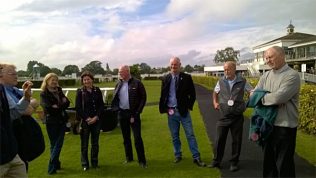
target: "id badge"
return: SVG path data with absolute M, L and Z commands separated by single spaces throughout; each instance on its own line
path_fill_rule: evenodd
M 174 110 L 172 109 L 168 109 L 168 113 L 170 116 L 174 115 Z
M 227 106 L 233 106 L 234 105 L 234 101 L 232 100 L 228 100 L 227 104 L 229 105 Z
M 71 127 L 71 123 L 69 122 L 67 122 L 66 125 L 67 128 L 70 128 Z

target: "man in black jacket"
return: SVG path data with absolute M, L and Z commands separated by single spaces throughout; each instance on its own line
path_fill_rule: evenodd
M 191 76 L 180 71 L 180 67 L 181 65 L 179 57 L 172 57 L 170 60 L 170 67 L 171 71 L 168 75 L 163 78 L 161 89 L 161 94 L 159 106 L 160 113 L 168 113 L 168 124 L 171 134 L 173 142 L 175 159 L 174 162 L 177 163 L 182 160 L 181 143 L 179 135 L 180 123 L 181 123 L 185 131 L 186 136 L 193 158 L 193 162 L 199 166 L 205 166 L 205 163 L 201 161 L 197 143 L 196 139 L 194 135 L 192 123 L 191 118 L 189 111 L 193 109 L 193 106 L 196 98 L 195 89 Z
M 3 85 L 0 82 L 0 113 L 1 125 L 0 123 L 1 129 L 1 137 L 0 144 L 1 142 L 0 159 L 0 177 L 13 177 L 20 178 L 27 177 L 27 175 L 25 165 L 17 153 L 18 153 L 18 148 L 16 139 L 13 132 L 11 119 L 10 118 L 10 112 L 8 103 Z M 3 77 L 2 73 L 1 75 L 0 73 L 0 77 Z
M 114 110 L 118 111 L 118 118 L 120 125 L 124 141 L 124 146 L 125 150 L 126 160 L 124 163 L 128 163 L 133 161 L 133 155 L 130 130 L 132 129 L 134 135 L 135 147 L 137 152 L 139 164 L 142 168 L 147 168 L 146 158 L 145 157 L 143 141 L 141 135 L 141 124 L 140 115 L 145 105 L 146 101 L 146 92 L 144 86 L 141 81 L 131 76 L 129 66 L 124 65 L 119 68 L 119 73 L 120 79 L 115 88 L 113 96 L 112 107 Z

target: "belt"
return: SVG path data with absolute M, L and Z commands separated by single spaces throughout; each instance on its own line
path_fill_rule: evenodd
M 130 112 L 130 109 L 121 109 L 120 107 L 119 111 L 128 112 Z

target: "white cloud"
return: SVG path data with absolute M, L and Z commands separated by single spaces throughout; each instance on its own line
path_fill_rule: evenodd
M 28 61 L 36 60 L 50 67 L 56 67 L 63 69 L 65 65 L 74 64 L 81 68 L 92 60 L 100 60 L 104 64 L 109 63 L 111 68 L 117 67 L 122 63 L 131 64 L 144 62 L 156 66 L 168 66 L 168 58 L 174 54 L 183 57 L 183 65 L 190 64 L 207 60 L 211 60 L 211 56 L 216 50 L 231 46 L 238 50 L 245 47 L 251 48 L 261 43 L 275 39 L 286 34 L 286 27 L 292 19 L 296 31 L 307 33 L 316 34 L 316 28 L 314 8 L 316 4 L 315 0 L 289 0 L 285 1 L 259 0 L 171 0 L 167 6 L 154 14 L 144 8 L 148 6 L 155 7 L 156 1 L 140 0 L 118 0 L 114 1 L 96 0 L 31 0 L 26 1 L 12 0 L 0 3 L 0 62 L 13 62 L 20 69 L 25 70 Z

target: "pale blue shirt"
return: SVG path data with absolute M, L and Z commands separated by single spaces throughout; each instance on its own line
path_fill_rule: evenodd
M 119 92 L 119 108 L 122 109 L 130 109 L 129 102 L 128 84 L 128 81 L 122 81 L 122 85 Z
M 29 101 L 25 100 L 24 97 L 23 97 L 20 99 L 17 98 L 13 93 L 14 90 L 19 93 L 19 94 L 23 96 L 23 94 L 23 92 L 18 89 L 19 88 L 8 86 L 4 86 L 9 106 L 10 111 L 10 115 L 11 121 L 16 120 L 14 119 L 20 118 L 23 114 L 24 112 L 27 108 L 29 104 Z
M 177 105 L 176 90 L 176 81 L 175 77 L 178 77 L 179 80 L 179 75 L 172 75 L 170 86 L 169 90 L 169 94 L 168 103 L 167 105 L 170 107 L 176 107 Z

